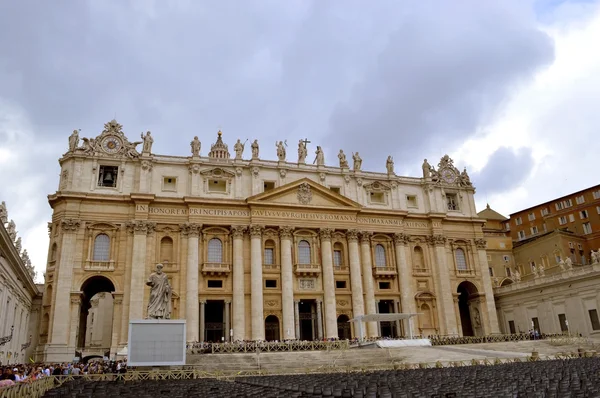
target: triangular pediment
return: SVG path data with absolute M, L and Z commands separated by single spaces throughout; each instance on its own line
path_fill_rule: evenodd
M 250 204 L 262 204 L 285 205 L 313 207 L 324 207 L 354 209 L 359 210 L 362 205 L 317 183 L 308 178 L 303 178 L 277 188 L 248 198 L 247 201 Z

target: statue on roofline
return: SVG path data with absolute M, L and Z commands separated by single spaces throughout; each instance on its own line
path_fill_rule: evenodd
M 258 159 L 259 157 L 259 146 L 258 141 L 256 138 L 251 145 L 252 155 L 252 159 Z

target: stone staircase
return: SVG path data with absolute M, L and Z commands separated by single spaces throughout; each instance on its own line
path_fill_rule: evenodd
M 342 368 L 347 367 L 368 366 L 370 367 L 398 362 L 403 359 L 399 350 L 392 350 L 376 348 L 365 348 L 361 349 L 336 350 L 328 351 L 299 351 L 248 353 L 212 354 L 187 354 L 187 364 L 208 372 L 219 371 L 229 372 L 234 371 L 254 371 L 258 370 L 284 372 L 296 372 L 311 369 L 338 367 Z

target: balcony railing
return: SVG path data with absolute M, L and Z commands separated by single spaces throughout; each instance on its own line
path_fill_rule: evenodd
M 333 266 L 334 274 L 342 274 L 349 273 L 349 267 L 346 265 L 335 265 Z
M 427 274 L 429 273 L 429 269 L 425 268 L 413 268 L 413 274 Z
M 471 269 L 456 269 L 455 272 L 457 276 L 465 277 L 468 276 L 475 276 L 475 271 Z
M 320 274 L 321 272 L 321 266 L 318 264 L 296 264 L 295 267 L 295 273 L 300 276 L 315 276 Z
M 377 278 L 395 278 L 397 272 L 395 267 L 388 267 L 377 266 L 373 267 L 373 276 Z
M 278 264 L 263 264 L 263 270 L 267 272 L 271 271 L 271 272 L 280 270 L 280 265 Z
M 115 269 L 114 265 L 114 261 L 92 261 L 88 260 L 85 264 L 85 270 L 94 271 L 114 271 Z
M 164 261 L 160 262 L 163 266 L 163 271 L 166 272 L 178 272 L 179 270 L 179 264 L 174 262 Z
M 213 263 L 207 262 L 202 265 L 202 273 L 205 275 L 215 276 L 216 275 L 228 275 L 231 271 L 231 265 L 227 263 Z

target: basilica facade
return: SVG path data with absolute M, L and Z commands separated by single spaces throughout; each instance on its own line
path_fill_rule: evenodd
M 352 166 L 341 149 L 334 165 L 326 164 L 323 150 L 317 146 L 314 165 L 308 160 L 308 141 L 300 141 L 293 155 L 285 142 L 276 142 L 278 160 L 262 160 L 257 139 L 246 152 L 244 143 L 237 139 L 232 157 L 220 131 L 206 156 L 202 156 L 202 144 L 197 136 L 190 142 L 190 156 L 164 156 L 151 152 L 155 137 L 148 131 L 139 142 L 129 142 L 121 127 L 113 119 L 97 137 L 80 139 L 78 130 L 69 137 L 69 149 L 60 160 L 61 174 L 58 190 L 48 198 L 53 210 L 38 354 L 44 360 L 64 360 L 95 351 L 111 356 L 127 345 L 129 320 L 146 319 L 150 289 L 145 282 L 160 262 L 171 283 L 171 319 L 186 319 L 188 342 L 349 338 L 358 336 L 349 320 L 368 313 L 415 313 L 414 335 L 481 335 L 499 332 L 481 219 L 477 217 L 473 196 L 475 191 L 465 170 L 460 172 L 447 155 L 434 167 L 424 160 L 422 177 L 396 176 L 393 157 L 387 157 L 385 173 L 363 171 L 359 153 L 351 154 Z M 410 334 L 405 325 L 384 322 L 365 325 L 366 335 L 398 337 Z M 102 337 L 93 339 L 88 329 L 102 313 Z

